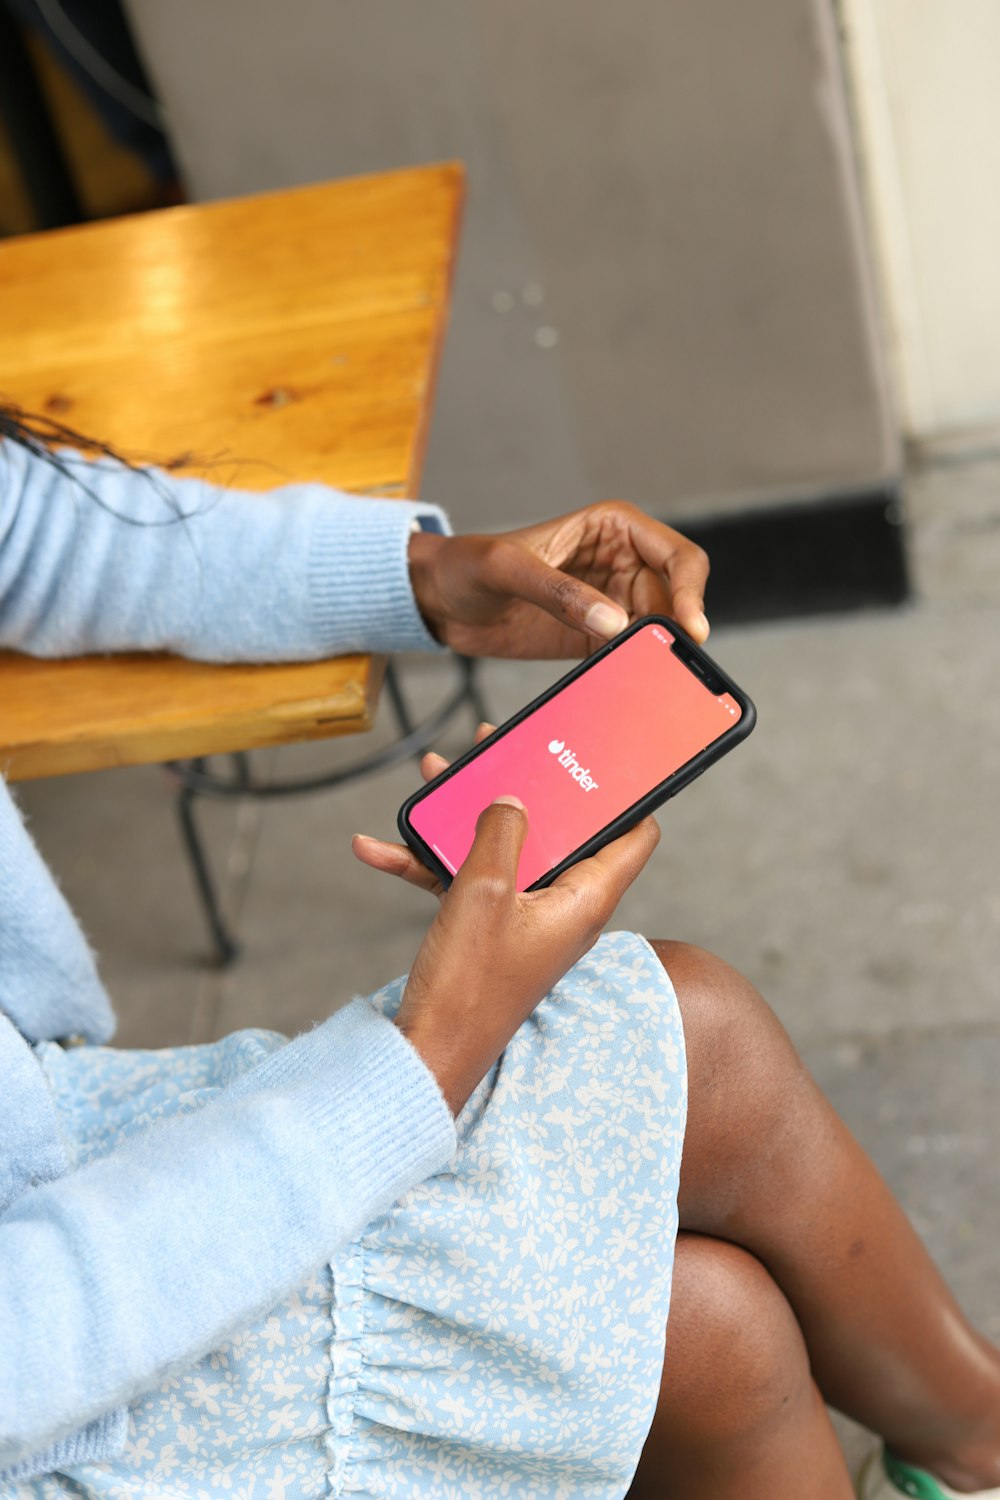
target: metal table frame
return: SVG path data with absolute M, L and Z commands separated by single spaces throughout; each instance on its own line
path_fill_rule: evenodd
M 182 837 L 211 937 L 216 961 L 221 968 L 229 965 L 239 956 L 239 945 L 222 915 L 216 883 L 208 860 L 195 809 L 198 797 L 223 799 L 244 798 L 267 800 L 327 791 L 390 768 L 412 758 L 418 763 L 450 720 L 467 705 L 473 709 L 477 724 L 489 719 L 476 678 L 476 661 L 456 654 L 453 659 L 458 669 L 458 683 L 442 704 L 418 724 L 414 720 L 403 693 L 397 669 L 391 659 L 387 664 L 383 683 L 401 736 L 390 745 L 345 767 L 317 775 L 263 782 L 254 777 L 248 752 L 236 752 L 220 758 L 229 764 L 229 774 L 220 774 L 209 766 L 219 756 L 169 762 L 165 767 L 177 787 L 177 811 Z

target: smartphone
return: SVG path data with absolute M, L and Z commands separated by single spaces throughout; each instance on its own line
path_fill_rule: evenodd
M 517 889 L 544 888 L 573 863 L 591 855 L 687 785 L 752 731 L 757 715 L 752 701 L 676 623 L 663 616 L 642 617 L 570 672 L 404 803 L 397 818 L 401 835 L 422 860 L 447 886 L 472 847 L 478 815 L 499 795 L 514 794 L 525 804 L 529 829 L 518 867 Z

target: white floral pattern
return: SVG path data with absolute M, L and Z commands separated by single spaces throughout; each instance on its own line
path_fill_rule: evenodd
M 7 1489 L 17 1499 L 147 1500 L 309 1500 L 313 1497 L 432 1497 L 436 1500 L 610 1500 L 628 1489 L 653 1412 L 659 1384 L 676 1227 L 676 1196 L 686 1108 L 683 1032 L 670 981 L 646 941 L 628 932 L 606 935 L 543 1002 L 459 1116 L 459 1150 L 452 1166 L 416 1187 L 273 1313 L 188 1371 L 176 1375 L 132 1407 L 129 1444 L 120 1458 Z M 139 1054 L 91 1048 L 49 1057 L 48 1068 L 66 1119 L 87 1154 L 160 1115 L 188 1108 L 281 1042 L 273 1033 L 243 1032 L 209 1047 Z M 371 997 L 388 1014 L 400 1003 L 402 979 Z

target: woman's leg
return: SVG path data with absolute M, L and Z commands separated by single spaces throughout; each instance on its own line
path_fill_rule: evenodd
M 1000 1486 L 1000 1355 L 965 1319 L 886 1184 L 814 1084 L 774 1015 L 749 983 L 720 960 L 684 944 L 653 944 L 678 992 L 688 1051 L 689 1107 L 679 1200 L 680 1228 L 736 1245 L 756 1257 L 786 1299 L 802 1332 L 812 1374 L 826 1401 L 881 1435 L 901 1457 L 930 1470 L 958 1491 Z M 710 1402 L 712 1371 L 705 1370 L 707 1398 Z
M 668 1339 L 661 1397 L 628 1500 L 758 1500 L 850 1500 L 853 1490 L 827 1410 L 813 1380 L 801 1330 L 785 1298 L 759 1262 L 747 1252 L 717 1239 L 681 1232 L 677 1241 Z

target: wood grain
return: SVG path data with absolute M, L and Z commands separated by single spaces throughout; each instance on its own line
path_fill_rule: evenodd
M 41 661 L 9 652 L 0 661 L 0 687 L 4 701 L 0 773 L 14 780 L 216 753 L 228 750 L 351 733 L 371 728 L 385 659 L 352 655 L 315 663 L 281 666 L 212 666 L 165 655 L 81 658 L 73 662 Z
M 134 454 L 248 489 L 268 489 L 292 480 L 321 480 L 340 488 L 386 495 L 416 494 L 427 434 L 435 373 L 445 327 L 463 187 L 461 166 L 444 164 L 205 205 L 189 206 L 0 243 L 0 300 L 5 308 L 2 394 Z M 369 729 L 383 666 L 362 656 L 293 667 L 208 667 L 165 657 L 112 657 L 51 663 L 0 652 L 0 761 L 11 778 L 51 775 Z

